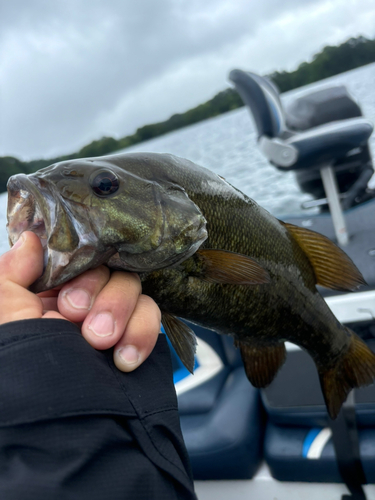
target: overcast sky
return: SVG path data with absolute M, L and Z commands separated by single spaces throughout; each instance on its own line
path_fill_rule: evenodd
M 375 0 L 70 0 L 2 0 L 0 8 L 0 156 L 11 155 L 26 160 L 74 152 L 92 140 L 108 135 L 118 138 L 133 133 L 137 127 L 166 119 L 176 112 L 182 112 L 207 100 L 230 85 L 226 75 L 235 67 L 265 74 L 275 70 L 292 69 L 328 44 L 338 44 L 353 36 L 375 37 Z

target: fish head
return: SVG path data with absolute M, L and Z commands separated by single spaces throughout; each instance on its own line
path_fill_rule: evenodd
M 8 182 L 8 196 L 7 227 L 10 244 L 15 244 L 23 231 L 31 231 L 38 235 L 44 250 L 44 270 L 42 276 L 30 287 L 35 293 L 55 287 L 90 269 L 105 263 L 112 267 L 135 272 L 146 272 L 175 265 L 189 257 L 195 252 L 207 237 L 206 222 L 198 207 L 193 203 L 182 187 L 170 181 L 151 176 L 152 165 L 148 165 L 146 176 L 127 168 L 127 161 L 122 161 L 120 165 L 109 157 L 82 159 L 60 162 L 29 175 L 19 174 L 11 177 Z M 134 159 L 130 158 L 130 166 L 134 166 Z

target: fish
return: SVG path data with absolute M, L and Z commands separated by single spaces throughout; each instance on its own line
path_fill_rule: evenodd
M 365 282 L 359 270 L 341 249 L 323 235 L 279 220 L 220 176 L 188 160 L 168 154 L 146 153 L 127 153 L 108 156 L 61 161 L 29 175 L 17 174 L 8 180 L 7 231 L 12 246 L 25 230 L 33 231 L 40 238 L 44 252 L 44 272 L 30 288 L 36 293 L 56 287 L 87 270 L 104 264 L 113 269 L 139 273 L 144 293 L 151 296 L 160 308 L 164 328 L 182 362 L 192 373 L 196 340 L 193 332 L 182 319 L 232 337 L 241 354 L 247 378 L 257 389 L 270 385 L 286 358 L 285 341 L 293 342 L 309 353 L 315 363 L 328 413 L 334 420 L 351 389 L 368 385 L 375 380 L 375 355 L 356 334 L 337 320 L 318 291 L 317 285 L 340 291 L 354 291 Z

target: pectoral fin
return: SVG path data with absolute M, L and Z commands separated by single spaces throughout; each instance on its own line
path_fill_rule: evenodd
M 193 372 L 195 362 L 194 357 L 197 342 L 195 334 L 186 324 L 171 314 L 162 312 L 162 323 L 166 333 L 174 349 L 184 365 L 192 374 Z
M 355 291 L 359 286 L 367 284 L 362 275 L 350 258 L 337 246 L 328 238 L 316 232 L 287 223 L 282 223 L 292 236 L 307 256 L 314 270 L 317 284 L 331 289 L 343 291 Z
M 284 343 L 261 346 L 244 343 L 237 341 L 237 345 L 240 347 L 241 355 L 247 377 L 253 386 L 258 388 L 262 388 L 266 387 L 270 384 L 285 361 L 286 357 L 286 352 Z
M 200 261 L 200 277 L 204 280 L 209 282 L 225 284 L 248 285 L 261 284 L 270 283 L 270 278 L 268 272 L 256 261 L 248 256 L 224 250 L 206 249 L 201 249 L 196 252 L 197 257 Z

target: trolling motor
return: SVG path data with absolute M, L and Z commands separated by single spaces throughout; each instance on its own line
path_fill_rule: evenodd
M 232 70 L 229 77 L 244 102 L 249 108 L 254 119 L 258 134 L 258 144 L 265 157 L 279 170 L 294 170 L 298 184 L 303 191 L 313 195 L 316 200 L 305 204 L 305 208 L 329 206 L 338 243 L 343 246 L 348 244 L 348 236 L 343 211 L 374 197 L 375 193 L 368 188 L 368 183 L 374 172 L 368 141 L 373 131 L 373 125 L 362 117 L 361 109 L 343 86 L 330 87 L 307 94 L 298 98 L 284 111 L 277 87 L 269 80 L 253 73 L 240 70 Z

